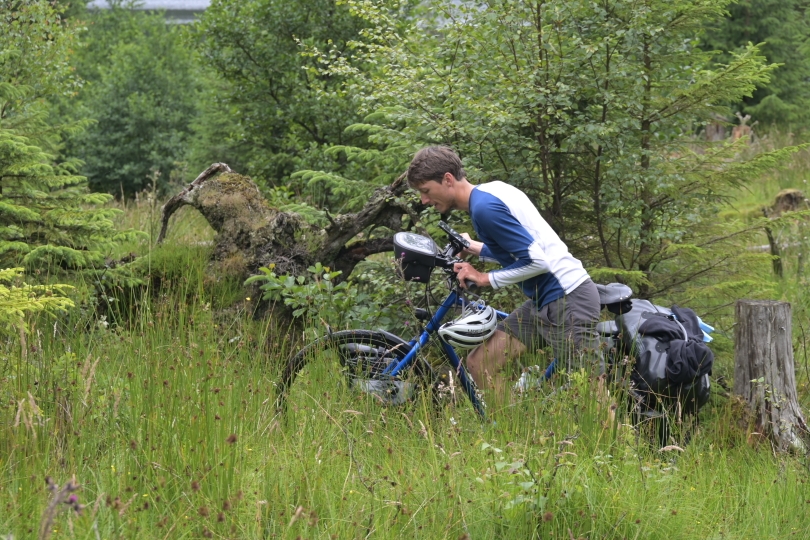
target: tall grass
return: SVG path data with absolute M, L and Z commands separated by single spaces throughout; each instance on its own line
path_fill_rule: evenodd
M 373 537 L 476 538 L 755 538 L 807 537 L 810 532 L 806 463 L 791 457 L 772 455 L 768 447 L 749 447 L 733 400 L 717 396 L 691 445 L 661 453 L 619 418 L 615 423 L 587 377 L 574 377 L 572 387 L 532 393 L 489 409 L 490 422 L 482 424 L 465 400 L 438 410 L 424 398 L 401 408 L 384 408 L 365 395 L 349 392 L 328 356 L 306 369 L 292 391 L 288 414 L 278 417 L 272 401 L 279 362 L 290 353 L 271 321 L 253 321 L 243 308 L 219 317 L 202 295 L 193 300 L 173 289 L 157 295 L 135 324 L 54 339 L 42 334 L 41 347 L 22 360 L 4 357 L 0 452 L 0 532 L 19 538 L 36 538 L 40 519 L 48 504 L 47 475 L 62 482 L 74 475 L 83 486 L 78 497 L 87 506 L 80 517 L 67 509 L 55 519 L 53 538 L 178 538 L 182 537 L 279 538 Z
M 810 538 L 810 476 L 806 457 L 773 454 L 768 444 L 752 439 L 740 404 L 735 398 L 715 392 L 690 443 L 662 450 L 644 433 L 629 426 L 623 398 L 581 374 L 558 380 L 546 388 L 490 404 L 488 422 L 481 423 L 464 397 L 439 409 L 424 397 L 399 408 L 381 406 L 371 397 L 349 391 L 334 359 L 326 353 L 305 369 L 290 394 L 288 411 L 280 416 L 274 407 L 276 381 L 283 362 L 300 345 L 279 320 L 252 318 L 255 299 L 248 300 L 240 283 L 208 267 L 210 232 L 192 212 L 178 218 L 167 245 L 159 248 L 149 243 L 125 247 L 149 254 L 154 276 L 135 309 L 115 321 L 97 321 L 89 313 L 35 323 L 23 349 L 15 338 L 3 343 L 0 358 L 0 538 L 38 538 L 53 492 L 45 478 L 62 485 L 73 477 L 82 485 L 76 493 L 84 509 L 62 504 L 50 527 L 51 538 L 453 538 Z M 125 221 L 144 230 L 155 227 L 157 212 L 151 203 L 126 207 Z M 810 375 L 802 376 L 802 355 L 797 351 L 798 381 L 806 405 Z M 799 276 L 782 290 L 805 302 Z M 721 370 L 731 371 L 729 351 L 720 357 Z
M 733 202 L 729 207 L 729 212 L 749 212 L 756 216 L 761 216 L 761 207 L 772 203 L 776 195 L 783 189 L 798 189 L 808 194 L 808 181 L 810 181 L 810 149 L 803 149 L 793 154 L 790 161 L 768 173 L 756 178 L 752 178 L 736 193 L 732 194 Z M 773 129 L 769 133 L 758 139 L 746 150 L 746 157 L 751 157 L 756 154 L 766 152 L 804 143 L 791 133 Z

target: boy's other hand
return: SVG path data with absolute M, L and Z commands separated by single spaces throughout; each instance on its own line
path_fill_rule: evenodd
M 470 263 L 464 262 L 460 263 L 455 263 L 453 269 L 456 274 L 462 288 L 467 289 L 466 282 L 468 280 L 473 282 L 480 287 L 483 286 L 490 286 L 489 274 L 477 271 Z
M 467 256 L 472 255 L 479 256 L 481 252 L 484 245 L 482 242 L 472 240 L 468 233 L 461 233 L 461 236 L 467 240 L 471 245 L 467 248 L 461 251 L 461 256 Z

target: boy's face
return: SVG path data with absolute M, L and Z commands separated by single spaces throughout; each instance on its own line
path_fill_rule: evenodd
M 421 203 L 433 205 L 439 213 L 444 213 L 455 208 L 455 179 L 450 173 L 446 173 L 441 182 L 431 180 L 427 181 L 415 188 L 420 194 Z

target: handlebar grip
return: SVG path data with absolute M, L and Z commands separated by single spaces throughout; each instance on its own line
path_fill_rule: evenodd
M 474 282 L 470 280 L 465 280 L 466 290 L 469 292 L 473 292 L 478 289 L 478 285 Z

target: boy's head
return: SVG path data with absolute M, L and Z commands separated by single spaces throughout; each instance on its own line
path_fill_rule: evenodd
M 417 188 L 428 181 L 441 182 L 445 174 L 449 172 L 458 180 L 466 179 L 466 175 L 459 157 L 451 148 L 444 146 L 430 146 L 422 149 L 416 153 L 411 162 L 407 172 L 407 181 L 410 187 Z

